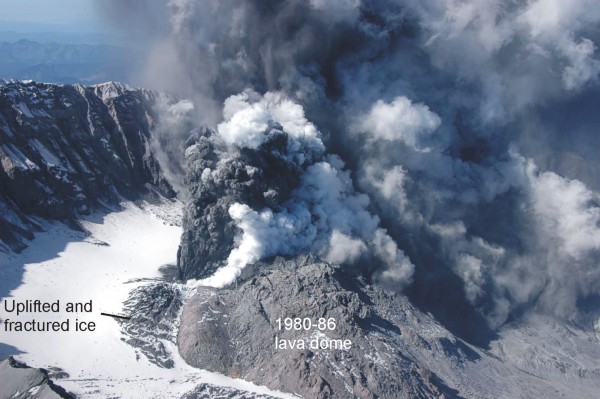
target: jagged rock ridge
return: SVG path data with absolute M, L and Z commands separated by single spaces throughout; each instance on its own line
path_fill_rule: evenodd
M 155 190 L 168 197 L 173 197 L 175 193 L 162 174 L 151 145 L 151 131 L 159 119 L 154 109 L 158 94 L 147 90 L 132 89 L 118 83 L 109 83 L 88 87 L 11 81 L 0 83 L 0 195 L 0 250 L 21 250 L 32 237 L 32 232 L 39 228 L 37 218 L 64 220 L 74 220 L 78 214 L 89 213 L 91 209 L 116 202 L 123 197 L 131 198 L 148 189 Z

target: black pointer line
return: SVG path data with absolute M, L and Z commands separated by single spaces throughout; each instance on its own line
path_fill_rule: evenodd
M 117 315 L 116 315 L 105 313 L 101 313 L 101 315 L 116 318 L 127 320 L 129 320 L 132 318 L 130 317 L 123 316 Z

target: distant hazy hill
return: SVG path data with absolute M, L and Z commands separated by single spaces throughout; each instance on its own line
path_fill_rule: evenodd
M 73 83 L 92 84 L 110 81 L 128 82 L 137 58 L 135 52 L 130 49 L 108 45 L 103 45 L 40 43 L 27 40 L 21 40 L 13 43 L 5 42 L 0 42 L 0 78 L 23 80 L 29 79 L 41 82 L 56 83 Z
M 104 44 L 120 46 L 128 37 L 113 33 L 89 33 L 73 32 L 51 31 L 34 31 L 26 32 L 20 31 L 2 30 L 0 33 L 0 42 L 8 42 L 13 43 L 24 39 L 35 42 L 42 43 L 80 44 L 88 44 L 93 45 Z M 38 25 L 32 27 L 32 30 L 39 28 Z M 26 26 L 21 26 L 21 29 L 26 28 Z

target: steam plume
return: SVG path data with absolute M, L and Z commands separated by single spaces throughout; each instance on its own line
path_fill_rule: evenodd
M 438 295 L 426 296 L 429 290 L 463 298 L 495 327 L 525 311 L 544 311 L 563 318 L 576 318 L 582 299 L 600 295 L 598 186 L 597 138 L 593 102 L 600 99 L 597 81 L 600 67 L 596 46 L 599 39 L 600 8 L 591 0 L 480 1 L 476 0 L 375 1 L 204 1 L 180 0 L 139 2 L 101 1 L 108 10 L 152 8 L 169 27 L 151 43 L 150 67 L 144 72 L 151 82 L 163 82 L 193 99 L 197 121 L 217 130 L 222 146 L 221 155 L 230 160 L 232 148 L 259 150 L 270 143 L 269 132 L 278 129 L 289 137 L 286 155 L 299 173 L 293 189 L 264 195 L 258 208 L 238 201 L 228 205 L 226 217 L 234 222 L 239 235 L 214 286 L 232 279 L 244 265 L 270 255 L 315 252 L 332 262 L 364 264 L 363 256 L 377 257 L 385 266 L 371 272 L 374 280 L 386 286 L 405 287 L 412 279 L 416 297 L 424 296 L 431 306 L 444 306 Z M 460 280 L 459 293 L 444 279 L 434 279 L 446 272 Z M 210 180 L 215 168 L 202 176 Z M 168 57 L 155 56 L 165 50 Z

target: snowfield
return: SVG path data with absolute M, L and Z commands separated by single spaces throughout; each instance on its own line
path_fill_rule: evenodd
M 247 382 L 192 368 L 181 359 L 174 344 L 165 343 L 172 353 L 175 367 L 171 369 L 160 368 L 123 341 L 118 321 L 99 313 L 121 314 L 124 301 L 132 289 L 160 277 L 159 267 L 166 264 L 174 264 L 182 230 L 178 225 L 181 209 L 179 203 L 169 203 L 159 206 L 147 204 L 140 206 L 124 202 L 121 210 L 104 215 L 97 214 L 83 220 L 82 224 L 89 234 L 75 231 L 60 223 L 45 224 L 46 231 L 39 234 L 21 254 L 0 255 L 0 294 L 4 295 L 0 309 L 0 319 L 17 321 L 62 321 L 71 318 L 71 332 L 4 332 L 4 323 L 0 324 L 0 358 L 11 355 L 33 367 L 60 368 L 70 376 L 55 381 L 67 390 L 85 398 L 175 398 L 192 390 L 199 384 L 206 383 L 284 398 L 293 396 L 271 391 Z M 68 314 L 41 313 L 16 315 L 5 311 L 4 302 L 6 298 L 22 301 L 39 299 L 44 302 L 61 301 L 61 311 L 67 302 L 93 302 L 93 313 Z M 96 330 L 92 332 L 75 332 L 72 322 L 76 319 L 96 322 Z

